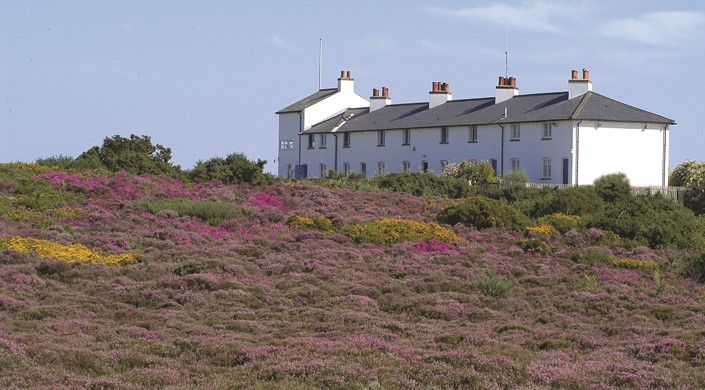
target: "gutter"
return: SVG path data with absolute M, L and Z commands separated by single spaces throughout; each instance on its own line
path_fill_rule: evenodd
M 580 129 L 580 125 L 583 121 L 581 120 L 577 122 L 576 127 L 576 134 L 575 141 L 576 139 L 575 160 L 575 185 L 579 187 L 579 147 Z
M 299 135 L 298 150 L 298 157 L 297 166 L 301 166 L 301 145 L 303 129 L 303 116 L 302 111 L 298 111 L 299 118 L 300 118 L 299 122 L 300 128 L 298 135 Z
M 662 187 L 666 187 L 667 176 L 666 175 L 667 167 L 668 163 L 667 158 L 667 140 L 668 124 L 666 124 L 663 131 L 663 135 L 662 156 Z
M 504 131 L 505 129 L 503 125 L 499 123 L 499 125 L 501 129 L 501 135 L 500 156 L 500 178 L 503 177 L 504 169 L 504 146 L 505 142 L 504 141 Z

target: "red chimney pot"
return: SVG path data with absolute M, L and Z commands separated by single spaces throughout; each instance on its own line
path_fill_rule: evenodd
M 341 70 L 341 74 L 340 77 L 341 79 L 345 77 L 345 71 L 343 70 Z
M 374 97 L 378 97 L 379 95 L 379 90 L 377 89 L 373 89 L 373 91 L 372 96 Z
M 351 77 L 351 72 L 349 71 L 347 71 L 347 78 L 350 79 Z
M 382 96 L 386 98 L 388 97 L 388 88 L 386 87 L 382 87 Z
M 578 71 L 576 70 L 572 70 L 571 73 L 571 79 L 575 80 L 578 79 Z
M 582 69 L 583 75 L 583 79 L 585 80 L 589 80 L 589 70 L 585 68 Z
M 509 85 L 513 86 L 511 87 L 516 87 L 516 78 L 514 77 L 510 77 L 509 80 Z

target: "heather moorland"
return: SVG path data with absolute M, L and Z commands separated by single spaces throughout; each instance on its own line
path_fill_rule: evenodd
M 586 389 L 639 388 L 705 388 L 705 286 L 692 268 L 698 256 L 691 241 L 702 234 L 682 221 L 703 221 L 676 203 L 653 195 L 616 200 L 603 195 L 597 209 L 581 210 L 581 205 L 597 204 L 596 195 L 576 191 L 565 205 L 557 198 L 549 205 L 514 194 L 501 201 L 477 194 L 454 198 L 386 191 L 367 191 L 306 183 L 224 184 L 217 180 L 190 182 L 163 175 L 65 172 L 37 164 L 0 164 L 0 387 L 117 389 L 144 388 L 355 388 L 368 389 L 427 388 L 563 388 Z M 655 221 L 653 226 L 639 220 L 642 216 Z M 541 215 L 527 211 L 550 210 Z

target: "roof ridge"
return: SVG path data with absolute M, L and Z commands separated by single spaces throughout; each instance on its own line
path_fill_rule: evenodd
M 581 96 L 581 100 L 579 104 L 577 105 L 575 110 L 573 112 L 570 117 L 573 120 L 577 119 L 577 118 L 582 112 L 584 108 L 587 104 L 589 97 L 592 93 L 592 91 L 587 92 Z

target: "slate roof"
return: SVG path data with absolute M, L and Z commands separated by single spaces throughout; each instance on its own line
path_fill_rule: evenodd
M 276 114 L 295 112 L 300 111 L 332 95 L 338 91 L 337 88 L 331 88 L 327 89 L 322 89 L 292 104 L 276 112 Z
M 334 130 L 341 132 L 360 131 L 389 130 L 395 129 L 496 124 L 523 122 L 534 122 L 576 120 L 590 120 L 670 124 L 676 124 L 673 120 L 628 105 L 593 92 L 588 92 L 572 99 L 568 99 L 568 92 L 558 92 L 524 95 L 519 95 L 499 104 L 494 103 L 495 97 L 449 101 L 430 110 L 427 103 L 395 104 L 384 107 L 370 113 L 368 108 L 350 110 L 313 126 L 304 132 L 311 133 L 330 132 Z M 507 115 L 505 119 L 505 106 Z

